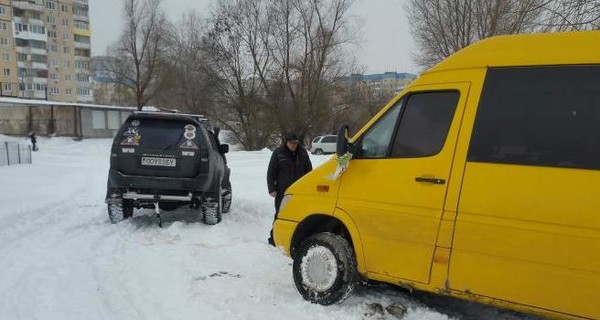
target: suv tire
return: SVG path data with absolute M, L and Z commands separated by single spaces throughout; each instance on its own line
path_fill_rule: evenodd
M 323 155 L 324 153 L 322 149 L 316 149 L 315 152 L 316 155 Z
M 111 223 L 115 224 L 123 220 L 131 218 L 133 215 L 133 204 L 128 200 L 123 200 L 119 203 L 108 203 L 107 206 L 109 219 Z
M 232 190 L 231 186 L 228 187 L 222 190 L 222 213 L 228 213 L 230 210 L 232 202 Z
M 354 251 L 348 241 L 340 235 L 325 232 L 312 235 L 302 242 L 293 258 L 293 276 L 296 287 L 305 300 L 323 305 L 328 305 L 343 301 L 354 289 L 358 281 L 358 276 Z
M 204 200 L 201 206 L 202 214 L 202 219 L 205 224 L 210 225 L 215 225 L 221 222 L 222 218 L 223 208 L 223 198 L 221 190 L 221 183 L 219 183 L 218 191 L 216 194 L 216 198 L 208 198 Z

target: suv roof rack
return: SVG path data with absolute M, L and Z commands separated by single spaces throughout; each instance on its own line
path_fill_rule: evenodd
M 186 116 L 195 118 L 200 121 L 210 121 L 204 115 L 196 114 L 190 114 L 175 112 L 152 111 L 135 111 L 132 113 L 137 114 L 153 115 L 174 116 Z

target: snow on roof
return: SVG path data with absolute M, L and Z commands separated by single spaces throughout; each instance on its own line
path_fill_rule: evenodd
M 21 105 L 32 106 L 74 106 L 83 108 L 106 109 L 113 110 L 134 111 L 138 109 L 134 107 L 112 106 L 91 104 L 63 102 L 53 101 L 39 100 L 18 98 L 0 97 L 0 106 L 17 106 Z

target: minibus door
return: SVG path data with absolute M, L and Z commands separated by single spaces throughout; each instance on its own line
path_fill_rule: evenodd
M 359 229 L 367 272 L 427 283 L 429 279 L 431 263 L 443 209 L 459 127 L 470 83 L 445 83 L 436 85 L 418 86 L 396 101 L 366 130 L 353 146 L 354 157 L 342 178 L 339 194 L 338 207 L 350 215 Z

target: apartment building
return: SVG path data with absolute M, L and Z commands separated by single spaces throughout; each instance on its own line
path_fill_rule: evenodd
M 404 89 L 404 87 L 414 80 L 417 76 L 410 73 L 388 72 L 384 73 L 362 75 L 364 74 L 352 74 L 351 76 L 344 79 L 347 83 L 354 86 L 358 86 L 362 85 L 372 89 L 375 93 L 379 93 L 385 95 L 393 95 L 397 94 Z
M 90 79 L 91 55 L 89 12 L 88 0 L 0 0 L 0 51 L 2 66 L 0 76 L 0 96 L 50 100 L 55 101 L 88 103 L 93 101 L 93 91 Z

